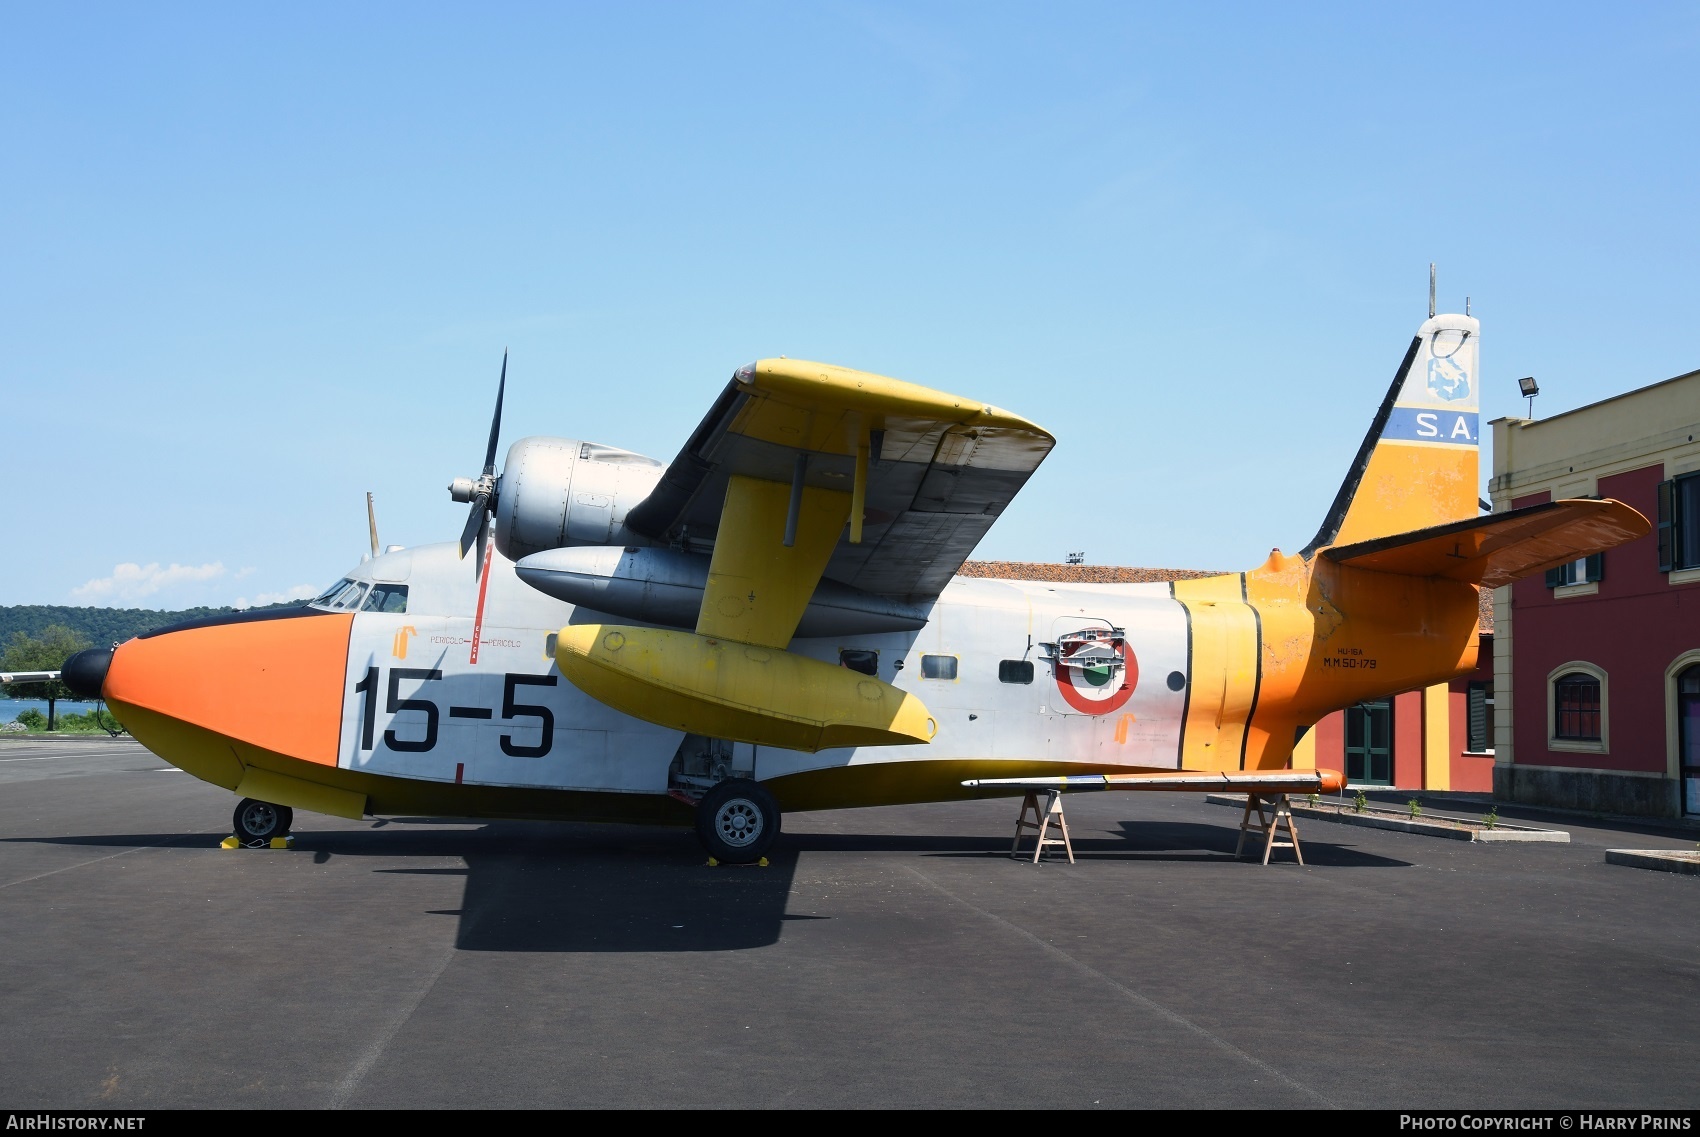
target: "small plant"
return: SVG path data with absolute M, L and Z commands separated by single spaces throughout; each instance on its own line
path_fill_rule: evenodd
M 1414 797 L 1409 800 L 1407 804 L 1409 815 L 1412 819 L 1420 817 L 1422 813 L 1422 805 L 1419 798 Z
M 1317 793 L 1312 793 L 1308 795 L 1308 803 L 1312 806 L 1316 806 L 1320 804 L 1320 795 Z
M 1497 805 L 1493 805 L 1483 818 L 1483 823 L 1487 829 L 1492 830 L 1496 828 L 1499 820 L 1499 816 L 1497 810 Z
M 1361 789 L 1356 792 L 1353 804 L 1354 812 L 1361 813 L 1365 811 L 1367 804 L 1367 797 Z
M 47 717 L 40 711 L 32 707 L 21 712 L 16 716 L 15 721 L 22 723 L 29 731 L 45 731 L 47 726 Z

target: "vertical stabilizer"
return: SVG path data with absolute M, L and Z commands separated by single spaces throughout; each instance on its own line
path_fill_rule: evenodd
M 1479 497 L 1479 322 L 1467 315 L 1443 314 L 1428 318 L 1418 331 L 1321 527 L 1303 554 L 1307 557 L 1322 547 L 1353 543 L 1476 517 Z

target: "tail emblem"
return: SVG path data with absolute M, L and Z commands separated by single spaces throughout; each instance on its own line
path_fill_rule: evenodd
M 1470 378 L 1459 353 L 1470 336 L 1468 330 L 1443 329 L 1434 333 L 1431 342 L 1427 373 L 1427 390 L 1436 398 L 1446 402 L 1455 402 L 1468 399 L 1471 393 Z

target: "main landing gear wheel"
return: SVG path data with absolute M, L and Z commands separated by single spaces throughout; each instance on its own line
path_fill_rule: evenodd
M 289 835 L 294 813 L 289 807 L 276 805 L 245 797 L 237 806 L 233 815 L 233 832 L 243 845 L 251 847 L 263 847 L 273 839 Z
M 781 813 L 777 803 L 769 791 L 753 780 L 740 778 L 724 781 L 715 786 L 701 799 L 696 808 L 696 826 L 699 838 L 711 856 L 721 862 L 733 864 L 754 864 L 769 850 L 780 833 Z

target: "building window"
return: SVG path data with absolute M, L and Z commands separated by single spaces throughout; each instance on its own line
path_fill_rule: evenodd
M 1001 660 L 999 666 L 999 679 L 1001 683 L 1022 684 L 1032 684 L 1034 677 L 1034 664 L 1027 660 Z
M 1603 577 L 1603 553 L 1572 561 L 1546 572 L 1545 581 L 1548 589 L 1601 581 Z
M 1658 488 L 1658 520 L 1657 525 L 1659 568 L 1663 572 L 1700 567 L 1700 474 L 1692 474 L 1661 483 Z
M 1675 678 L 1678 755 L 1678 773 L 1680 780 L 1683 813 L 1691 816 L 1700 813 L 1700 664 L 1693 664 L 1680 671 Z
M 1563 674 L 1553 684 L 1554 706 L 1553 736 L 1556 740 L 1598 743 L 1601 739 L 1601 684 L 1596 676 L 1579 671 Z
M 1492 682 L 1471 682 L 1467 688 L 1467 751 L 1474 753 L 1484 753 L 1492 751 L 1494 744 L 1494 697 Z
M 922 659 L 922 678 L 927 679 L 956 680 L 959 660 L 953 655 L 923 654 Z

